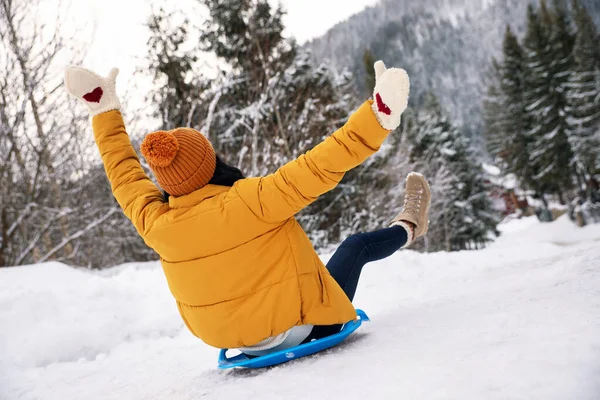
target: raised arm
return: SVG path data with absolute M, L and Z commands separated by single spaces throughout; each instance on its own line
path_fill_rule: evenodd
M 113 69 L 107 78 L 101 77 L 85 69 L 76 67 L 69 67 L 65 75 L 65 84 L 68 92 L 86 105 L 90 112 L 95 138 L 113 194 L 126 215 L 132 222 L 140 235 L 144 237 L 154 220 L 160 215 L 168 210 L 168 205 L 164 203 L 161 192 L 152 182 L 144 172 L 126 130 L 120 111 L 120 104 L 115 89 L 115 81 L 119 70 Z
M 278 222 L 289 218 L 314 201 L 321 195 L 334 188 L 341 180 L 346 172 L 359 165 L 378 150 L 390 132 L 399 126 L 401 115 L 407 106 L 409 90 L 409 78 L 404 70 L 394 68 L 386 70 L 384 63 L 380 61 L 375 64 L 377 82 L 374 93 L 374 101 L 366 102 L 355 112 L 344 126 L 310 151 L 285 165 L 272 174 L 262 178 L 252 178 L 238 181 L 234 188 L 252 211 L 266 222 Z

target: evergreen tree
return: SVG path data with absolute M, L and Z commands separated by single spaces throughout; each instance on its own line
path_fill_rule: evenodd
M 450 123 L 434 94 L 428 93 L 425 99 L 423 109 L 419 111 L 408 137 L 410 156 L 414 169 L 421 171 L 429 178 L 432 192 L 432 199 L 430 219 L 432 223 L 428 234 L 429 250 L 444 250 L 449 251 L 478 248 L 486 244 L 497 231 L 498 218 L 493 209 L 488 194 L 482 170 L 469 139 Z
M 209 9 L 210 17 L 205 22 L 201 37 L 203 45 L 203 50 L 214 53 L 218 57 L 226 62 L 234 69 L 245 73 L 249 79 L 261 81 L 283 66 L 288 65 L 294 57 L 297 51 L 295 43 L 283 37 L 284 26 L 283 22 L 284 12 L 280 3 L 274 10 L 268 1 L 258 0 L 199 0 Z
M 376 83 L 376 76 L 374 67 L 375 59 L 373 55 L 369 49 L 366 49 L 363 56 L 363 59 L 366 76 L 365 83 L 365 89 L 369 96 L 372 94 Z
M 483 102 L 483 117 L 485 125 L 484 132 L 487 148 L 491 155 L 496 158 L 496 162 L 502 164 L 503 170 L 509 173 L 508 163 L 503 159 L 507 157 L 504 152 L 506 146 L 505 141 L 506 131 L 505 127 L 506 121 L 510 116 L 506 110 L 507 101 L 501 87 L 502 76 L 500 63 L 494 58 L 492 58 L 491 66 L 487 78 L 488 85 L 486 95 Z
M 556 60 L 559 68 L 564 71 L 571 72 L 574 63 L 573 56 L 573 49 L 576 37 L 576 31 L 571 18 L 566 0 L 553 0 L 553 6 L 552 11 L 548 9 L 543 1 L 541 9 L 547 22 L 550 27 L 551 40 L 555 52 L 562 57 Z
M 151 71 L 154 85 L 157 89 L 149 94 L 149 99 L 152 104 L 158 105 L 155 112 L 155 116 L 161 119 L 161 129 L 172 129 L 182 126 L 191 126 L 200 119 L 201 111 L 200 107 L 202 94 L 207 88 L 208 82 L 200 76 L 193 73 L 195 64 L 199 58 L 192 52 L 185 52 L 181 48 L 187 40 L 189 31 L 189 22 L 186 18 L 180 24 L 173 24 L 174 15 L 169 14 L 161 8 L 148 18 L 148 24 L 151 34 L 147 44 L 149 51 L 148 58 L 150 62 L 149 69 Z
M 530 128 L 529 118 L 525 110 L 526 104 L 524 99 L 526 68 L 525 54 L 511 28 L 507 26 L 503 43 L 503 60 L 501 64 L 493 59 L 493 72 L 495 76 L 495 83 L 489 88 L 488 99 L 485 105 L 485 116 L 487 128 L 488 148 L 492 154 L 502 160 L 505 172 L 514 173 L 525 187 L 535 187 L 534 171 L 530 163 L 530 153 L 532 141 L 527 133 Z
M 566 134 L 566 89 L 571 67 L 570 50 L 566 46 L 562 35 L 567 33 L 566 21 L 561 14 L 550 11 L 542 0 L 539 14 L 530 4 L 528 11 L 527 29 L 523 43 L 527 59 L 527 73 L 525 77 L 526 90 L 524 94 L 527 116 L 531 124 L 528 133 L 534 144 L 531 153 L 531 163 L 536 172 L 535 178 L 538 193 L 557 193 L 564 204 L 564 192 L 572 187 L 572 175 L 570 165 L 572 153 Z
M 347 94 L 349 86 L 349 76 L 344 75 L 339 77 L 327 66 L 315 66 L 307 53 L 299 49 L 294 41 L 283 38 L 283 12 L 280 7 L 273 9 L 267 0 L 208 0 L 203 3 L 209 8 L 210 16 L 201 34 L 202 50 L 212 52 L 232 69 L 213 87 L 219 98 L 215 113 L 210 118 L 210 132 L 220 132 L 211 136 L 222 154 L 238 156 L 232 162 L 250 175 L 263 175 L 274 170 L 283 163 L 296 157 L 313 146 L 324 137 L 335 130 L 349 114 L 351 108 Z
M 600 49 L 597 28 L 586 10 L 577 0 L 573 0 L 573 8 L 574 18 L 577 28 L 577 34 L 573 52 L 575 63 L 575 71 L 571 76 L 568 94 L 568 131 L 569 141 L 574 151 L 574 163 L 577 171 L 581 187 L 586 179 L 600 173 Z

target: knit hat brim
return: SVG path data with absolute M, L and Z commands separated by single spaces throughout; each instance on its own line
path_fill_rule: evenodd
M 216 156 L 214 152 L 211 152 L 203 162 L 202 167 L 197 169 L 192 175 L 180 183 L 172 184 L 168 184 L 165 182 L 159 182 L 162 188 L 171 195 L 176 196 L 182 196 L 193 192 L 207 185 L 211 180 L 216 168 Z

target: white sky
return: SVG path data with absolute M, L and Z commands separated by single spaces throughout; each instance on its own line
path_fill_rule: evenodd
M 142 65 L 141 59 L 147 53 L 146 42 L 148 34 L 144 25 L 152 5 L 163 4 L 168 10 L 177 7 L 197 7 L 198 2 L 194 0 L 178 0 L 174 1 L 154 0 L 70 0 L 69 23 L 85 28 L 83 40 L 92 42 L 84 62 L 85 66 L 104 75 L 114 66 L 121 68 L 121 79 L 129 80 L 136 68 Z M 294 36 L 301 43 L 321 35 L 337 23 L 371 5 L 375 4 L 378 0 L 281 0 L 288 12 L 285 22 L 288 33 Z M 275 5 L 278 0 L 271 0 Z
M 283 0 L 282 2 L 288 11 L 286 25 L 290 33 L 301 43 L 323 34 L 330 28 L 337 23 L 362 10 L 367 6 L 376 4 L 378 0 Z

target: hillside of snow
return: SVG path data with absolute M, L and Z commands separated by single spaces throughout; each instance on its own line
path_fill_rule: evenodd
M 552 224 L 540 224 L 533 218 L 511 221 L 500 226 L 504 234 L 490 247 L 481 251 L 423 254 L 404 250 L 386 260 L 366 266 L 355 303 L 372 317 L 346 344 L 321 354 L 269 369 L 221 371 L 215 369 L 218 351 L 203 344 L 185 330 L 158 263 L 130 264 L 96 273 L 53 263 L 0 270 L 0 399 L 259 399 L 564 399 L 591 400 L 600 399 L 600 225 L 577 228 L 565 216 Z

